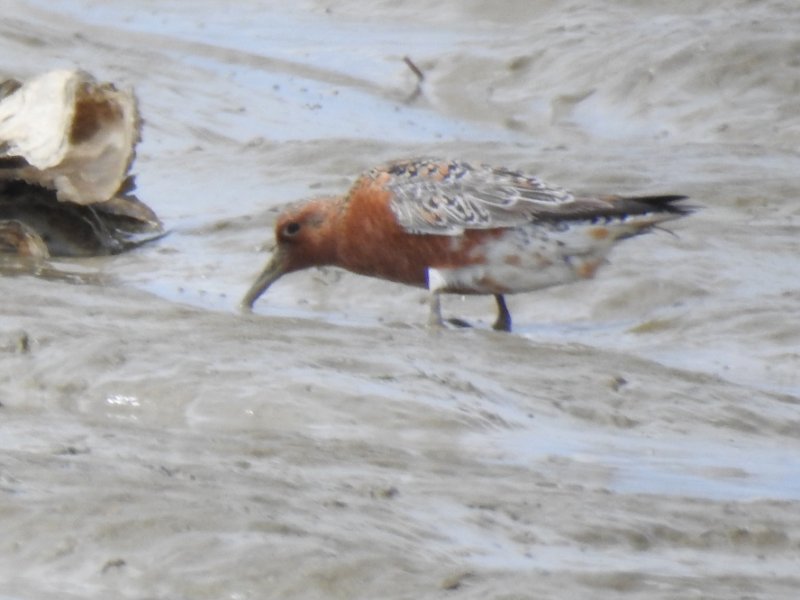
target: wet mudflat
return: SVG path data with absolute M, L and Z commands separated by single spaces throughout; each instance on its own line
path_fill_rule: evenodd
M 16 0 L 0 22 L 3 74 L 25 76 L 53 66 L 77 66 L 137 90 L 146 122 L 136 164 L 140 195 L 172 230 L 164 240 L 120 256 L 29 264 L 14 258 L 2 260 L 4 309 L 0 321 L 0 598 L 202 598 L 329 597 L 794 598 L 800 562 L 800 324 L 797 153 L 800 131 L 795 35 L 800 15 L 778 1 L 737 7 L 561 2 L 545 5 L 446 3 L 433 13 L 419 2 L 320 4 L 251 3 L 234 11 L 215 3 L 136 2 L 124 8 L 74 0 L 57 5 Z M 235 306 L 268 256 L 271 222 L 282 203 L 312 195 L 343 192 L 358 172 L 384 160 L 413 155 L 453 156 L 528 170 L 578 191 L 686 193 L 704 210 L 662 232 L 621 244 L 595 281 L 509 298 L 517 330 L 512 336 L 491 332 L 492 299 L 447 297 L 443 310 L 476 322 L 475 330 L 428 332 L 425 292 L 324 269 L 288 276 L 259 301 L 254 315 L 241 316 Z M 425 74 L 421 96 L 406 103 L 418 82 L 402 59 L 408 54 Z

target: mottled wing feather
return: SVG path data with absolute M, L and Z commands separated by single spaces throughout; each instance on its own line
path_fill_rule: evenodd
M 459 161 L 416 160 L 396 162 L 372 171 L 369 176 L 383 181 L 386 188 L 392 192 L 391 207 L 399 224 L 409 232 L 445 235 L 458 235 L 466 229 L 488 229 L 516 226 L 559 211 L 559 207 L 574 201 L 572 194 L 565 190 L 550 186 L 536 177 L 505 169 L 486 166 L 475 166 Z

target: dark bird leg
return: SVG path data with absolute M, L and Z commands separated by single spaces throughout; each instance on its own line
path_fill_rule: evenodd
M 498 316 L 492 328 L 498 331 L 503 331 L 510 332 L 512 323 L 510 313 L 508 309 L 503 294 L 495 294 L 494 297 L 496 301 L 498 310 Z
M 445 322 L 456 327 L 463 328 L 468 328 L 472 326 L 465 320 L 457 318 L 449 318 L 444 320 L 441 315 L 441 299 L 439 293 L 432 293 L 430 299 L 430 311 L 428 323 L 429 327 L 442 327 Z
M 441 314 L 441 300 L 439 294 L 434 292 L 430 294 L 430 310 L 428 322 L 428 326 L 434 328 L 443 326 L 443 320 Z
M 512 323 L 511 316 L 507 306 L 503 295 L 495 293 L 494 297 L 496 301 L 498 310 L 497 318 L 493 326 L 493 330 L 510 332 Z M 439 293 L 432 293 L 430 300 L 430 312 L 428 324 L 432 327 L 441 327 L 445 321 L 442 319 L 441 312 L 441 302 Z M 448 318 L 446 322 L 456 327 L 463 328 L 468 328 L 472 326 L 463 319 L 456 318 Z

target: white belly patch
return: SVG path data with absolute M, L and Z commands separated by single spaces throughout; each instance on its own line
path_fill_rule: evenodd
M 505 234 L 475 248 L 473 252 L 484 259 L 482 263 L 458 268 L 428 268 L 428 289 L 433 292 L 471 294 L 499 294 L 531 291 L 591 277 L 604 261 L 614 241 L 614 235 L 601 237 L 591 234 L 589 224 L 572 224 L 568 226 L 532 225 L 508 230 Z

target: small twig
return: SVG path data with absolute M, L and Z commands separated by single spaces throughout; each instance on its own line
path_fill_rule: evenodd
M 418 79 L 418 84 L 421 84 L 425 78 L 424 74 L 411 59 L 410 57 L 404 55 L 403 60 L 405 63 L 415 75 Z
M 424 73 L 419 68 L 408 56 L 404 56 L 403 61 L 414 74 L 417 78 L 417 83 L 415 88 L 405 101 L 408 105 L 418 98 L 422 93 L 422 84 L 425 79 Z

